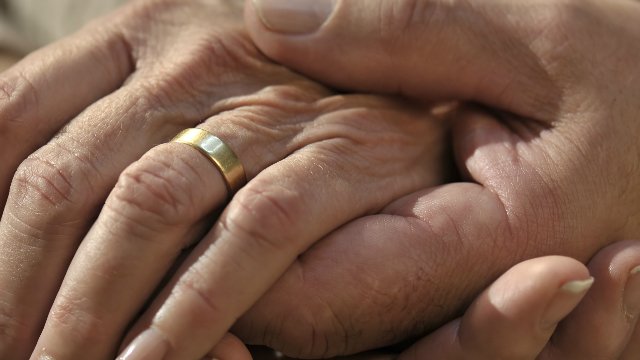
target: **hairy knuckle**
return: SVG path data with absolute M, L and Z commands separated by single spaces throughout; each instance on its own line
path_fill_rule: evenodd
M 147 156 L 124 171 L 121 175 L 111 195 L 107 201 L 107 206 L 111 209 L 115 209 L 126 220 L 133 223 L 148 222 L 164 226 L 179 225 L 189 221 L 196 221 L 198 215 L 195 210 L 192 188 L 188 179 L 176 170 L 173 164 L 157 156 Z

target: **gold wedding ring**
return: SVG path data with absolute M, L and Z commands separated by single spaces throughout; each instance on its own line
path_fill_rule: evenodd
M 196 149 L 212 161 L 221 173 L 226 183 L 230 196 L 240 189 L 246 182 L 246 177 L 244 169 L 236 154 L 222 140 L 206 131 L 198 128 L 192 128 L 182 131 L 171 141 L 188 145 Z

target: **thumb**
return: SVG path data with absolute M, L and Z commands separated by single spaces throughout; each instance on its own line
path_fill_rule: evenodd
M 343 89 L 397 94 L 425 100 L 472 100 L 523 115 L 539 114 L 541 105 L 552 103 L 559 93 L 543 63 L 534 52 L 535 44 L 539 44 L 549 22 L 559 18 L 551 9 L 556 7 L 544 0 L 533 3 L 502 0 L 482 1 L 420 0 L 247 0 L 245 17 L 250 34 L 258 47 L 269 57 L 321 82 Z

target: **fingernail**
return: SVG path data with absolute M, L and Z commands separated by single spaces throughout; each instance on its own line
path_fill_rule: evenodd
M 592 286 L 594 282 L 594 277 L 587 278 L 589 279 L 571 281 L 566 283 L 561 287 L 552 300 L 546 310 L 542 318 L 542 325 L 546 327 L 550 326 L 554 326 L 570 313 L 580 301 L 586 293 Z
M 264 25 L 271 30 L 275 32 L 298 35 L 311 33 L 316 31 L 325 23 L 333 11 L 335 4 L 335 0 L 253 0 L 256 11 Z
M 624 302 L 625 310 L 628 315 L 633 317 L 637 316 L 640 312 L 640 266 L 637 266 L 630 271 L 629 277 L 626 284 L 624 292 Z
M 594 282 L 594 277 L 589 278 L 584 280 L 580 280 L 572 281 L 568 282 L 561 287 L 561 290 L 571 295 L 580 295 L 586 293 L 586 291 L 590 289 Z
M 134 340 L 116 360 L 160 360 L 168 353 L 168 345 L 164 337 L 155 329 L 148 329 L 135 338 Z

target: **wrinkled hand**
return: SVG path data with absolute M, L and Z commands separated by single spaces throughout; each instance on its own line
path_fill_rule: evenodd
M 148 326 L 152 327 L 133 348 L 133 354 L 168 359 L 200 359 L 222 338 L 227 330 L 287 269 L 301 278 L 308 275 L 293 263 L 298 255 L 318 240 L 352 220 L 377 213 L 394 199 L 442 182 L 446 127 L 425 111 L 396 100 L 356 95 L 337 95 L 267 60 L 255 49 L 243 29 L 241 3 L 221 0 L 197 1 L 136 1 L 109 17 L 97 21 L 75 35 L 31 55 L 1 77 L 0 122 L 2 182 L 13 176 L 13 181 L 0 184 L 1 198 L 7 198 L 0 225 L 0 359 L 25 359 L 35 347 L 32 359 L 113 359 L 128 328 L 132 337 Z M 198 125 L 223 139 L 239 155 L 250 181 L 233 199 L 219 219 L 211 213 L 227 200 L 226 184 L 214 166 L 194 149 L 181 144 L 165 143 L 182 129 Z M 156 293 L 159 297 L 137 324 L 133 323 Z M 164 288 L 160 284 L 173 266 L 179 270 Z M 178 255 L 204 236 L 195 250 Z M 403 218 L 390 217 L 391 222 L 401 222 Z
M 640 113 L 637 101 L 640 96 L 638 60 L 640 56 L 640 3 L 626 0 L 602 1 L 481 2 L 352 0 L 335 2 L 335 10 L 322 8 L 325 1 L 315 1 L 313 7 L 304 7 L 304 3 L 258 0 L 248 3 L 246 18 L 253 40 L 271 58 L 323 82 L 345 89 L 396 94 L 423 100 L 463 100 L 482 104 L 485 109 L 466 108 L 455 115 L 454 144 L 460 168 L 470 181 L 425 191 L 386 209 L 410 218 L 410 225 L 384 220 L 349 225 L 306 253 L 301 264 L 304 280 L 289 272 L 235 328 L 245 339 L 268 344 L 293 355 L 319 355 L 355 352 L 424 333 L 466 306 L 490 281 L 521 260 L 548 254 L 569 255 L 586 262 L 601 247 L 617 240 L 640 237 Z M 593 344 L 577 338 L 573 346 L 587 353 Z M 257 12 L 254 5 L 273 3 L 280 5 Z M 311 319 L 303 324 L 284 320 L 306 318 Z

